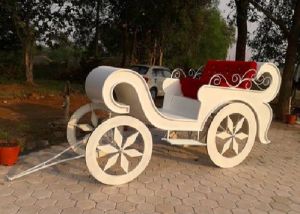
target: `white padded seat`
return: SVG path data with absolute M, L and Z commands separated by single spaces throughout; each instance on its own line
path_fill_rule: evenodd
M 178 120 L 185 120 L 190 121 L 197 120 L 200 108 L 200 104 L 199 100 L 197 100 L 185 97 L 179 95 L 175 95 L 165 94 L 163 108 L 162 108 L 158 110 L 165 116 L 171 119 Z

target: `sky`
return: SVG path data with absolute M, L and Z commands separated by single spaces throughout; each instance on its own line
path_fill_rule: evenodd
M 229 7 L 226 5 L 231 1 L 229 0 L 220 0 L 219 6 L 219 10 L 220 10 L 222 15 L 226 20 L 227 18 L 227 16 L 231 13 L 233 13 Z M 236 43 L 235 43 L 229 48 L 227 58 L 227 60 L 234 60 L 235 58 L 235 53 Z M 251 36 L 256 29 L 257 27 L 257 23 L 248 23 L 248 30 Z M 247 47 L 246 52 L 246 60 L 250 60 L 252 55 L 251 52 L 251 48 Z M 237 32 L 236 30 L 236 34 L 237 36 Z

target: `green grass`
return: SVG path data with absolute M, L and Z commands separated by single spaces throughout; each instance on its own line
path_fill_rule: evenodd
M 0 129 L 0 140 L 7 140 L 9 136 L 9 133 L 7 131 Z

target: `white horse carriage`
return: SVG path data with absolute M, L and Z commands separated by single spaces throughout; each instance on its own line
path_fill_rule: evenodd
M 210 158 L 217 166 L 225 168 L 233 167 L 239 164 L 247 157 L 257 137 L 260 142 L 266 144 L 270 142 L 266 136 L 272 119 L 272 109 L 268 103 L 277 95 L 281 81 L 280 73 L 276 66 L 270 63 L 265 63 L 260 66 L 257 72 L 249 78 L 245 75 L 241 76 L 232 73 L 232 80 L 226 81 L 226 74 L 215 74 L 210 77 L 209 83 L 197 89 L 196 99 L 184 96 L 181 80 L 173 78 L 167 78 L 162 85 L 165 92 L 162 108 L 157 108 L 152 98 L 144 78 L 133 70 L 104 66 L 97 67 L 87 75 L 85 86 L 86 94 L 92 102 L 79 108 L 71 117 L 68 124 L 67 133 L 68 141 L 75 152 L 85 157 L 87 166 L 93 177 L 103 183 L 111 185 L 123 184 L 131 181 L 144 171 L 150 160 L 152 153 L 152 136 L 148 124 L 167 132 L 164 141 L 174 145 L 206 146 Z M 189 138 L 171 138 L 173 131 L 195 133 Z M 107 117 L 103 120 L 98 117 L 97 111 L 108 112 Z M 247 87 L 238 87 L 246 81 Z M 225 80 L 226 86 L 221 83 L 221 78 Z M 238 84 L 232 85 L 232 81 Z

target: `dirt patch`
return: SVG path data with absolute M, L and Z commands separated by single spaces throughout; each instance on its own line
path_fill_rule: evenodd
M 20 83 L 0 84 L 0 139 L 6 138 L 7 135 L 10 138 L 17 138 L 21 144 L 23 153 L 39 149 L 51 145 L 66 142 L 66 124 L 61 123 L 59 126 L 53 125 L 63 121 L 64 117 L 64 110 L 63 106 L 64 100 L 63 96 L 64 86 L 64 82 L 45 81 L 33 86 Z M 76 85 L 72 84 L 71 87 L 72 91 L 70 99 L 70 114 L 83 105 L 90 102 L 84 93 L 82 85 Z M 162 98 L 158 98 L 155 102 L 157 106 L 162 106 Z
M 0 99 L 0 135 L 4 133 L 10 138 L 16 138 L 22 143 L 22 151 L 25 152 L 31 151 L 49 145 L 55 144 L 66 141 L 65 132 L 65 127 L 62 126 L 60 129 L 53 131 L 51 128 L 51 123 L 55 123 L 64 119 L 64 111 L 63 104 L 64 100 L 62 95 L 54 94 L 43 95 L 36 93 L 32 93 L 29 97 L 21 97 L 6 99 Z M 88 98 L 82 94 L 71 94 L 70 105 L 70 114 L 82 105 L 89 102 Z M 7 87 L 6 90 L 10 93 L 15 93 L 19 89 L 17 85 L 11 87 Z M 0 86 L 0 90 L 4 90 L 4 88 Z

